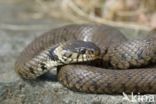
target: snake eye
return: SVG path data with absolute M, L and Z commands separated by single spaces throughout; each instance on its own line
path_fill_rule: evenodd
M 81 49 L 78 51 L 82 54 L 85 54 L 86 53 L 86 49 Z

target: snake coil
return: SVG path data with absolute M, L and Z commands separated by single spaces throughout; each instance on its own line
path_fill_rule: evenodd
M 45 67 L 41 65 L 41 69 L 37 69 L 39 63 L 46 59 L 48 64 L 49 57 L 47 51 L 49 47 L 54 46 L 58 43 L 66 42 L 69 40 L 73 41 L 78 40 L 89 41 L 95 43 L 99 47 L 101 51 L 101 55 L 104 61 L 110 64 L 109 70 L 103 67 L 99 67 L 86 65 L 66 65 L 61 68 L 58 74 L 58 79 L 62 84 L 70 89 L 83 92 L 94 93 L 104 93 L 115 94 L 124 92 L 127 93 L 156 93 L 156 68 L 155 64 L 156 58 L 156 38 L 155 33 L 144 39 L 129 41 L 119 30 L 113 27 L 105 25 L 97 25 L 85 24 L 83 25 L 69 25 L 54 29 L 46 33 L 37 38 L 25 48 L 18 58 L 15 65 L 16 72 L 20 74 L 23 78 L 33 79 L 41 75 L 47 71 Z M 52 59 L 55 60 L 58 58 L 53 56 Z M 58 64 L 58 60 L 57 62 L 49 64 Z

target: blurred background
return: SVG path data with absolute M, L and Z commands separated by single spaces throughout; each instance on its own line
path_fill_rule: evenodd
M 34 17 L 39 18 L 46 16 L 54 17 L 59 18 L 64 18 L 72 21 L 77 23 L 84 22 L 92 22 L 109 24 L 114 25 L 122 25 L 122 23 L 132 24 L 143 25 L 154 27 L 156 27 L 156 0 L 35 0 L 34 4 L 35 2 L 34 10 L 36 10 L 36 14 L 34 14 Z
M 24 0 L 0 0 L 0 2 L 5 1 L 12 3 L 12 7 L 13 7 L 14 4 L 14 8 L 11 9 L 13 9 L 18 12 L 15 17 L 19 16 L 18 17 L 26 19 L 27 18 L 32 18 L 36 20 L 41 19 L 52 19 L 56 18 L 56 19 L 69 21 L 73 23 L 102 23 L 111 25 L 116 26 L 128 26 L 133 27 L 148 28 L 155 28 L 156 26 L 156 0 Z M 1 9 L 3 5 L 4 4 L 1 4 Z M 5 12 L 7 10 L 7 6 L 6 8 Z

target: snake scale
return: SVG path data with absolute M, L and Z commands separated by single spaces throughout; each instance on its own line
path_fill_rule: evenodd
M 47 55 L 47 51 L 43 52 L 52 48 L 49 47 L 57 47 L 56 44 L 66 42 L 70 40 L 73 41 L 79 40 L 88 41 L 95 43 L 99 48 L 101 52 L 100 56 L 103 58 L 102 64 L 103 65 L 99 67 L 91 65 L 74 64 L 62 66 L 57 75 L 58 79 L 63 85 L 72 90 L 77 91 L 91 93 L 101 93 L 116 94 L 124 92 L 127 93 L 156 93 L 156 68 L 155 64 L 156 56 L 155 58 L 156 52 L 156 34 L 149 35 L 149 36 L 141 40 L 134 40 L 130 41 L 117 29 L 111 26 L 103 25 L 97 25 L 90 24 L 76 25 L 69 25 L 57 28 L 45 33 L 36 39 L 25 48 L 17 59 L 15 66 L 16 72 L 21 75 L 21 77 L 28 79 L 34 79 L 48 71 L 43 64 L 39 70 L 35 69 L 38 65 L 38 63 L 44 60 L 49 60 L 49 57 Z M 104 68 L 103 64 L 107 63 L 111 67 Z M 59 58 L 53 55 L 51 60 L 56 60 Z M 48 65 L 52 64 L 56 64 L 55 62 L 53 63 L 49 63 Z M 100 54 L 97 51 L 96 54 Z M 95 46 L 96 50 L 98 48 Z

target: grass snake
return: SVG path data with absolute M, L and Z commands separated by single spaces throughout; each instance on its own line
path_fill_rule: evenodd
M 65 86 L 70 89 L 77 91 L 91 93 L 101 93 L 116 94 L 124 92 L 127 93 L 156 93 L 156 68 L 155 64 L 156 56 L 156 34 L 149 35 L 149 36 L 143 39 L 129 40 L 117 29 L 111 26 L 103 25 L 99 25 L 87 24 L 77 25 L 73 24 L 53 29 L 37 38 L 25 48 L 17 59 L 15 66 L 16 72 L 22 77 L 26 79 L 35 79 L 45 73 L 57 66 L 62 65 L 57 74 L 58 80 Z M 93 62 L 91 65 L 87 64 L 69 64 L 74 63 L 86 61 L 90 61 L 93 60 Z

